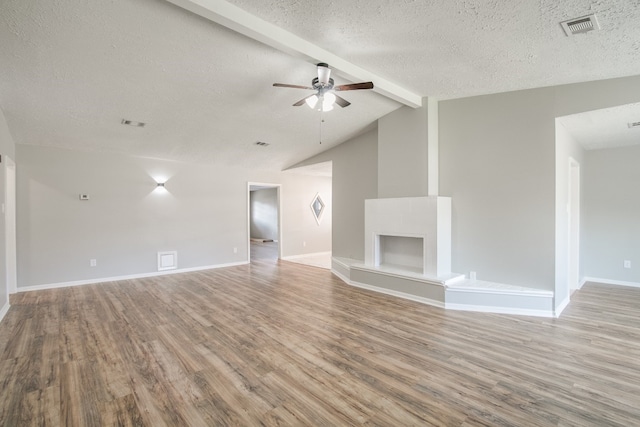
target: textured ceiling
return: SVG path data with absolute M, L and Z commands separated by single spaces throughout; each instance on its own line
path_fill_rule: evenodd
M 640 122 L 640 102 L 626 105 L 587 112 L 561 117 L 557 119 L 586 150 L 640 145 L 640 126 L 630 128 L 629 123 Z
M 575 0 L 474 0 L 353 0 L 349 1 L 247 0 L 230 0 L 236 5 L 306 39 L 311 40 L 350 61 L 401 84 L 417 93 L 444 99 L 640 74 L 640 2 L 633 0 L 591 1 Z M 601 31 L 566 37 L 558 22 L 596 12 Z
M 295 108 L 290 105 L 308 94 L 303 90 L 272 88 L 273 81 L 308 85 L 315 72 L 315 66 L 240 35 L 162 0 L 1 0 L 0 5 L 0 103 L 16 143 L 113 152 L 186 161 L 213 162 L 276 170 L 283 169 L 369 128 L 376 120 L 400 105 L 369 90 L 344 93 L 353 106 L 326 113 L 320 146 L 320 116 L 304 106 Z M 637 1 L 532 1 L 524 0 L 430 1 L 352 0 L 334 1 L 264 0 L 232 0 L 234 4 L 321 47 L 421 95 L 445 99 L 551 85 L 640 74 L 640 7 Z M 597 13 L 602 30 L 567 38 L 557 22 L 593 12 Z M 123 118 L 149 123 L 143 128 L 121 126 Z M 257 140 L 271 143 L 266 147 L 255 146 Z M 348 82 L 336 76 L 337 84 Z

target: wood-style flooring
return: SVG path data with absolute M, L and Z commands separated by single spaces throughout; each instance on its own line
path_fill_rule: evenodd
M 0 325 L 0 426 L 350 426 L 640 426 L 640 289 L 588 284 L 578 292 L 559 320 L 449 311 L 347 286 L 326 270 L 280 261 L 257 261 L 249 265 L 200 272 L 18 294 L 13 296 L 11 309 Z

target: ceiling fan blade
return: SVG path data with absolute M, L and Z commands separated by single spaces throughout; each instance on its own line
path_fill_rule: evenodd
M 278 83 L 274 83 L 273 85 L 274 87 L 278 87 L 293 88 L 300 89 L 315 90 L 313 89 L 315 88 L 306 86 L 298 85 L 286 84 Z
M 350 105 L 351 103 L 343 98 L 339 96 L 335 95 L 336 99 L 335 103 L 339 105 L 340 107 L 344 108 Z
M 338 91 L 358 90 L 363 89 L 373 89 L 374 86 L 372 82 L 360 82 L 362 83 L 347 84 L 334 87 L 333 90 Z
M 313 94 L 309 96 L 308 96 L 293 104 L 293 106 L 300 106 L 304 104 L 308 98 L 310 98 L 317 95 Z

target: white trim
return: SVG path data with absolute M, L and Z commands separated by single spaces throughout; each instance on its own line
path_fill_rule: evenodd
M 352 286 L 369 290 L 405 299 L 433 306 L 440 308 L 445 308 L 445 303 L 439 301 L 401 292 L 357 282 L 353 281 L 347 281 L 346 283 Z
M 566 297 L 554 311 L 554 317 L 560 317 L 560 315 L 569 304 L 570 302 L 570 297 Z
M 578 290 L 582 288 L 587 281 L 588 281 L 587 278 L 583 277 L 580 282 L 577 289 L 578 289 Z
M 479 306 L 466 304 L 446 303 L 444 308 L 462 311 L 468 311 L 490 313 L 501 314 L 518 315 L 542 317 L 554 317 L 554 313 L 550 311 L 546 310 L 519 309 L 515 308 L 492 306 Z
M 0 310 L 0 321 L 2 321 L 5 316 L 8 312 L 10 307 L 10 304 L 8 300 Z
M 281 257 L 282 260 L 293 260 L 298 259 L 315 256 L 322 256 L 331 255 L 331 251 L 326 251 L 324 252 L 320 252 L 304 254 L 293 255 L 291 256 Z
M 468 287 L 456 286 L 455 287 L 447 286 L 445 291 L 449 292 L 472 293 L 503 295 L 511 295 L 531 297 L 551 298 L 555 293 L 552 291 L 540 290 L 532 289 L 528 290 L 510 289 L 497 289 Z
M 446 286 L 447 284 L 456 283 L 464 279 L 464 275 L 460 275 L 453 273 L 443 276 L 438 277 L 405 270 L 395 269 L 390 266 L 382 266 L 374 267 L 363 264 L 352 264 L 350 267 L 351 270 L 355 270 L 397 278 L 410 280 L 440 286 Z
M 352 259 L 348 258 L 338 257 L 332 257 L 332 262 L 334 262 L 346 269 L 351 269 L 351 266 L 355 264 L 362 264 L 363 260 Z
M 345 276 L 336 270 L 332 268 L 331 271 L 334 275 L 335 275 L 346 284 L 349 284 L 349 279 Z
M 82 280 L 66 282 L 62 282 L 47 284 L 22 287 L 18 287 L 18 293 L 26 292 L 78 286 L 92 284 L 128 280 L 161 276 L 192 272 L 236 266 L 249 264 L 246 260 L 245 261 L 237 262 L 214 265 L 179 269 L 169 271 L 145 273 L 112 277 Z
M 427 135 L 427 158 L 428 166 L 427 170 L 428 174 L 428 178 L 427 183 L 429 196 L 439 196 L 439 107 L 438 100 L 432 97 L 427 97 Z
M 581 288 L 584 283 L 590 282 L 613 285 L 632 287 L 636 287 L 640 288 L 640 283 L 636 282 L 632 282 L 616 280 L 606 279 L 602 278 L 584 277 L 582 283 Z

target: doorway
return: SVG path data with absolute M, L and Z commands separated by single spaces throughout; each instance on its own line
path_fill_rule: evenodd
M 579 270 L 580 250 L 580 164 L 574 159 L 569 157 L 569 181 L 568 220 L 569 243 L 568 248 L 569 252 L 568 257 L 568 272 L 569 290 L 570 294 L 579 288 L 580 274 Z
M 17 266 L 16 243 L 16 166 L 14 162 L 11 158 L 5 156 L 5 200 L 4 204 L 5 224 L 5 234 L 6 274 L 7 294 L 13 294 L 17 292 Z
M 281 209 L 280 184 L 250 183 L 248 185 L 248 246 L 249 262 L 256 260 L 267 260 L 276 261 L 281 258 L 282 235 L 281 228 Z

